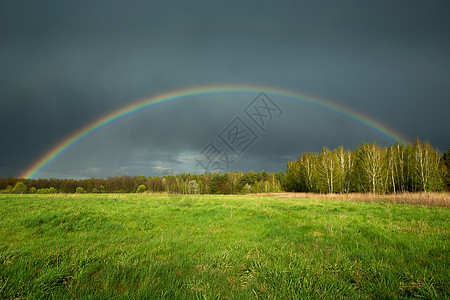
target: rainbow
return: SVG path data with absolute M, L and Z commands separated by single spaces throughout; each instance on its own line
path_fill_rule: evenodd
M 249 94 L 255 97 L 259 92 L 263 91 L 274 97 L 280 96 L 295 101 L 299 101 L 321 107 L 328 110 L 335 112 L 361 123 L 395 142 L 398 141 L 405 143 L 409 143 L 407 139 L 403 137 L 398 133 L 382 124 L 362 114 L 345 107 L 329 101 L 308 95 L 274 88 L 251 86 L 232 86 L 209 86 L 178 90 L 157 95 L 143 100 L 137 101 L 126 106 L 111 112 L 88 124 L 66 137 L 53 147 L 20 175 L 20 178 L 26 178 L 31 179 L 35 177 L 66 151 L 89 136 L 114 123 L 138 113 L 160 105 L 206 96 L 215 95 L 240 94 Z

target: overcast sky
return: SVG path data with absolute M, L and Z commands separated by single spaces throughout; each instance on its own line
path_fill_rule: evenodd
M 374 141 L 387 146 L 392 140 L 352 119 L 322 108 L 271 94 L 270 87 L 312 95 L 352 109 L 381 123 L 411 140 L 418 136 L 445 152 L 450 145 L 450 17 L 450 1 L 442 1 L 136 1 L 33 1 L 0 1 L 0 177 L 17 176 L 68 135 L 108 113 L 139 100 L 162 93 L 201 86 L 226 85 L 255 85 L 267 88 L 266 94 L 279 109 L 263 130 L 245 114 L 245 109 L 259 94 L 203 97 L 156 107 L 132 116 L 101 130 L 80 142 L 55 160 L 37 177 L 79 178 L 142 174 L 148 176 L 202 171 L 195 157 L 212 150 L 210 142 L 230 159 L 226 170 L 285 171 L 286 162 L 305 152 L 319 152 L 322 146 L 333 148 L 342 145 L 352 150 L 362 142 Z M 227 148 L 222 138 L 227 131 L 245 126 L 250 128 L 237 149 Z

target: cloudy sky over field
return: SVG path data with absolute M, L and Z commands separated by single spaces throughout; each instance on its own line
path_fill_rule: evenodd
M 0 177 L 24 175 L 38 161 L 68 137 L 104 116 L 141 100 L 189 89 L 206 90 L 221 86 L 228 93 L 193 94 L 188 98 L 155 106 L 121 119 L 91 134 L 57 155 L 35 177 L 81 178 L 123 175 L 156 175 L 204 171 L 198 160 L 213 157 L 229 170 L 285 171 L 286 162 L 304 152 L 319 152 L 322 146 L 333 148 L 342 145 L 352 150 L 362 142 L 374 141 L 387 146 L 396 138 L 412 142 L 416 136 L 445 151 L 450 145 L 448 129 L 450 125 L 450 1 L 362 1 L 33 1 L 1 1 L 0 6 L 0 126 L 2 134 L 0 152 Z M 249 112 L 256 107 L 271 118 L 253 120 Z M 369 118 L 391 134 L 384 134 L 368 125 Z M 329 108 L 334 105 L 359 116 L 359 121 L 347 114 Z M 301 96 L 307 101 L 286 96 L 287 92 Z M 315 99 L 323 99 L 325 106 L 314 104 Z M 260 90 L 265 92 L 265 99 L 258 98 Z M 247 135 L 238 136 L 245 129 Z

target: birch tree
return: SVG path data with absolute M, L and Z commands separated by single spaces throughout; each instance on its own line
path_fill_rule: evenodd
M 408 190 L 407 169 L 408 163 L 408 155 L 406 151 L 405 145 L 398 142 L 392 146 L 391 145 L 394 156 L 394 171 L 395 175 L 394 176 L 396 184 L 396 191 L 393 192 L 399 191 L 403 192 Z
M 353 153 L 349 150 L 345 150 L 343 146 L 339 146 L 335 152 L 338 164 L 338 172 L 339 192 L 349 193 L 351 189 L 351 185 L 352 175 L 354 169 L 355 161 Z
M 321 152 L 318 158 L 317 169 L 317 175 L 318 181 L 317 182 L 320 192 L 329 193 L 334 193 L 336 186 L 338 165 L 335 153 L 330 151 L 330 149 L 326 147 L 323 147 Z
M 358 153 L 358 168 L 359 178 L 361 182 L 361 186 L 364 191 L 375 193 L 384 191 L 385 159 L 385 155 L 386 149 L 379 146 L 374 142 L 370 144 L 365 143 L 361 144 L 357 149 Z
M 397 170 L 396 151 L 396 147 L 392 145 L 390 145 L 387 149 L 386 157 L 387 163 L 386 174 L 385 179 L 386 177 L 386 182 L 385 186 L 395 194 L 396 192 L 397 176 L 396 177 Z
M 415 182 L 418 189 L 422 191 L 433 190 L 437 190 L 441 189 L 442 179 L 440 175 L 441 155 L 439 150 L 435 149 L 427 142 L 422 142 L 417 138 L 415 141 L 413 148 L 414 156 L 413 155 L 414 174 Z
M 306 192 L 316 192 L 316 183 L 317 155 L 313 153 L 306 153 L 302 155 L 298 159 L 299 165 L 300 177 L 302 177 L 303 184 Z
M 287 165 L 286 173 L 284 178 L 286 191 L 299 192 L 301 191 L 301 185 L 300 168 L 300 164 L 298 160 L 294 160 L 296 161 L 289 161 Z

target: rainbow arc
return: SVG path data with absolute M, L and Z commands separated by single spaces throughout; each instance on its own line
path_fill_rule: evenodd
M 392 129 L 369 117 L 338 104 L 316 97 L 291 91 L 272 88 L 253 86 L 242 86 L 231 85 L 227 86 L 209 86 L 178 90 L 160 94 L 149 98 L 132 103 L 103 116 L 86 125 L 69 135 L 58 143 L 48 151 L 20 175 L 21 178 L 34 178 L 68 150 L 89 136 L 112 124 L 129 117 L 138 113 L 161 105 L 183 101 L 211 95 L 222 95 L 233 94 L 237 95 L 248 94 L 255 96 L 262 91 L 273 97 L 281 97 L 317 106 L 337 113 L 354 120 L 377 132 L 395 142 L 399 141 L 405 143 L 409 143 L 408 139 L 404 137 Z

